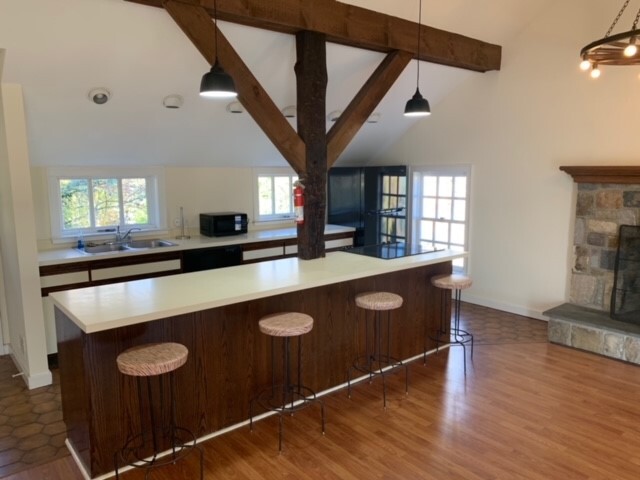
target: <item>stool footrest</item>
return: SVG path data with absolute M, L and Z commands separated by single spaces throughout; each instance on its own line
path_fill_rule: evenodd
M 287 413 L 291 415 L 295 412 L 307 407 L 312 404 L 319 404 L 321 411 L 321 423 L 322 433 L 324 436 L 325 430 L 325 423 L 324 404 L 322 400 L 317 398 L 315 392 L 308 387 L 301 385 L 285 385 L 280 384 L 264 390 L 250 401 L 249 423 L 250 431 L 253 431 L 254 404 L 256 403 L 266 410 L 278 413 L 280 417 L 278 439 L 278 451 L 282 452 L 283 419 L 283 415 Z
M 351 369 L 360 371 L 360 372 L 372 375 L 378 375 L 383 374 L 396 368 L 404 366 L 403 362 L 397 358 L 386 355 L 364 355 L 357 358 L 350 368 Z M 373 368 L 376 363 L 378 368 Z
M 436 332 L 436 336 L 429 336 L 430 339 L 437 342 L 438 345 L 442 343 L 448 343 L 452 345 L 461 345 L 473 342 L 473 335 L 465 330 L 452 328 L 449 332 L 445 332 L 441 331 Z
M 171 439 L 170 443 L 165 449 L 166 454 L 160 457 L 161 452 L 150 452 L 149 450 L 152 446 L 150 440 L 154 433 L 150 430 L 137 434 L 129 438 L 122 449 L 116 452 L 116 465 L 127 465 L 131 467 L 149 469 L 171 464 L 176 462 L 190 453 L 195 449 L 200 451 L 202 457 L 202 453 L 196 442 L 196 437 L 191 431 L 185 428 L 176 426 L 172 428 L 168 427 L 163 428 L 158 427 L 155 431 L 160 433 L 162 437 Z
M 262 407 L 267 410 L 283 413 L 292 413 L 306 407 L 311 403 L 319 401 L 314 391 L 308 387 L 301 385 L 291 385 L 287 387 L 283 385 L 276 385 L 272 388 L 269 388 L 262 391 L 255 397 L 254 401 Z

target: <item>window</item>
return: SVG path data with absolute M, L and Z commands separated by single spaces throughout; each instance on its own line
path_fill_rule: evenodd
M 49 170 L 50 202 L 51 210 L 52 238 L 57 239 L 110 232 L 117 226 L 124 228 L 138 227 L 144 230 L 156 230 L 166 228 L 166 223 L 159 213 L 164 210 L 161 188 L 164 178 L 162 169 L 111 169 L 58 168 Z
M 298 180 L 297 174 L 289 169 L 262 169 L 254 171 L 256 192 L 255 211 L 254 217 L 258 222 L 281 220 L 294 218 L 293 194 L 294 182 Z
M 380 222 L 380 242 L 387 243 L 406 243 L 406 179 L 406 175 L 395 175 L 383 174 L 381 177 L 381 197 Z
M 443 167 L 414 170 L 413 177 L 413 242 L 426 246 L 432 246 L 459 251 L 467 251 L 468 239 L 469 181 L 470 167 Z M 462 272 L 466 270 L 466 259 L 460 258 L 453 261 L 454 272 Z

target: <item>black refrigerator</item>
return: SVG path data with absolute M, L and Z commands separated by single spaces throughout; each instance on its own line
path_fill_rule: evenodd
M 356 228 L 354 246 L 371 245 L 386 243 L 406 243 L 407 229 L 407 166 L 376 166 L 374 167 L 336 167 L 329 170 L 328 177 L 328 223 Z

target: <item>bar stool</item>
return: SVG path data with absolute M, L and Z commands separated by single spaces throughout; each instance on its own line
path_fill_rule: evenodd
M 123 447 L 115 453 L 114 459 L 116 479 L 119 479 L 119 466 L 124 464 L 137 468 L 145 468 L 145 480 L 151 469 L 174 463 L 195 449 L 199 452 L 200 462 L 200 479 L 203 480 L 203 452 L 196 444 L 195 434 L 185 428 L 176 426 L 176 412 L 174 371 L 186 363 L 188 350 L 185 346 L 177 343 L 168 342 L 142 345 L 125 350 L 116 359 L 118 369 L 122 374 L 136 378 L 140 419 L 141 426 L 147 416 L 150 427 L 128 437 Z M 168 406 L 165 406 L 165 379 L 168 375 L 170 401 Z M 170 449 L 170 453 L 164 457 L 160 456 L 162 449 Z M 168 425 L 162 425 L 162 420 L 168 413 L 169 419 Z M 159 398 L 154 401 L 153 390 L 159 392 Z M 147 404 L 145 405 L 143 392 L 146 388 Z M 158 423 L 157 414 L 159 414 L 161 423 Z
M 471 351 L 471 361 L 473 358 L 473 335 L 467 331 L 460 328 L 460 314 L 461 290 L 468 288 L 473 284 L 471 278 L 458 274 L 444 274 L 432 277 L 430 283 L 441 290 L 442 298 L 442 312 L 440 325 L 435 337 L 436 345 L 436 351 L 439 350 L 440 341 L 447 341 L 452 345 L 457 345 L 462 346 L 463 350 L 464 366 L 464 372 L 466 376 L 466 345 L 470 343 Z M 446 318 L 444 305 L 446 301 L 446 294 L 447 290 L 453 290 L 454 308 L 454 321 L 453 326 L 449 329 L 450 319 Z M 424 360 L 426 364 L 426 347 L 425 345 Z
M 293 312 L 284 312 L 264 316 L 259 321 L 259 328 L 262 333 L 271 337 L 271 359 L 272 381 L 271 387 L 266 389 L 251 400 L 250 405 L 250 430 L 253 430 L 253 420 L 254 404 L 258 403 L 262 408 L 279 414 L 279 429 L 278 448 L 279 454 L 282 450 L 283 418 L 284 413 L 291 414 L 314 403 L 319 403 L 321 410 L 322 434 L 325 434 L 325 422 L 324 405 L 322 400 L 316 398 L 315 392 L 302 384 L 301 373 L 302 343 L 302 336 L 313 329 L 313 318 L 303 313 Z M 282 347 L 282 361 L 284 378 L 281 384 L 277 384 L 275 372 L 275 340 L 277 336 L 283 338 Z M 292 383 L 293 379 L 291 373 L 291 337 L 297 337 L 297 376 L 296 383 Z
M 401 307 L 403 303 L 403 298 L 395 293 L 385 292 L 367 292 L 356 295 L 355 304 L 365 310 L 365 354 L 358 356 L 348 370 L 348 396 L 351 397 L 351 373 L 353 369 L 369 375 L 370 383 L 374 375 L 381 375 L 383 385 L 383 406 L 386 410 L 386 390 L 385 373 L 389 370 L 400 367 L 405 367 L 405 393 L 408 393 L 408 366 L 398 359 L 391 356 L 391 332 L 390 327 L 391 311 Z M 381 317 L 381 312 L 386 312 L 386 349 L 383 350 L 383 321 Z M 374 316 L 368 315 L 366 311 L 374 311 Z

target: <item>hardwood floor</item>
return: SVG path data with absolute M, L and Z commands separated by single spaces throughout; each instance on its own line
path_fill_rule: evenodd
M 464 480 L 487 479 L 637 480 L 640 476 L 640 373 L 639 367 L 544 342 L 546 323 L 465 304 L 462 311 L 471 331 L 477 325 L 478 341 L 465 378 L 462 372 L 462 348 L 453 348 L 428 357 L 426 366 L 419 360 L 410 366 L 409 396 L 404 396 L 404 373 L 388 376 L 387 411 L 383 410 L 380 379 L 356 385 L 349 400 L 344 389 L 323 397 L 327 414 L 326 436 L 321 435 L 319 410 L 314 406 L 285 419 L 283 453 L 277 454 L 277 417 L 266 418 L 255 425 L 253 434 L 245 427 L 204 442 L 206 479 L 413 479 Z M 81 480 L 69 457 L 11 476 L 9 480 Z M 197 479 L 194 454 L 174 467 L 155 472 L 150 478 L 162 480 Z M 129 472 L 121 477 L 125 480 L 143 479 L 143 472 Z M 493 339 L 481 333 L 484 318 L 484 331 L 495 329 Z

